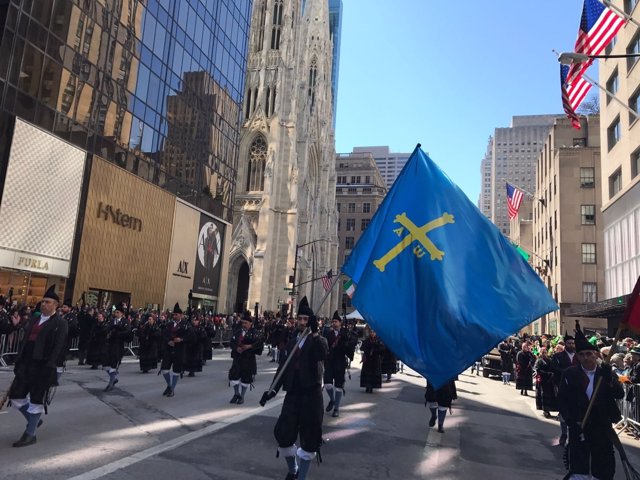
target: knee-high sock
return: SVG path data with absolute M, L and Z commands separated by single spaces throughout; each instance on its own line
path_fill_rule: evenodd
M 167 384 L 167 387 L 171 387 L 171 375 L 169 371 L 165 371 L 167 372 L 163 372 L 163 376 Z
M 295 474 L 298 469 L 296 458 L 296 454 L 297 448 L 295 444 L 289 447 L 278 447 L 278 453 L 284 457 L 288 467 L 289 473 Z
M 171 376 L 171 389 L 174 390 L 178 382 L 179 376 L 180 375 L 172 371 Z
M 431 419 L 435 421 L 435 420 L 437 416 L 437 407 L 430 407 L 430 410 L 432 415 Z
M 240 385 L 241 384 L 237 383 L 233 385 L 234 390 L 234 394 L 238 396 L 240 396 Z
M 334 389 L 332 384 L 326 384 L 325 387 L 327 393 L 329 397 L 330 401 L 335 402 Z
M 447 410 L 445 409 L 440 409 L 439 407 L 438 412 L 438 428 L 442 428 L 444 423 L 445 418 L 447 413 Z
M 18 409 L 23 416 L 24 416 L 28 423 L 29 419 L 29 415 L 27 412 L 29 405 L 28 403 L 24 405 L 18 408 Z
M 335 390 L 335 395 L 334 408 L 335 410 L 339 410 L 340 405 L 343 394 L 342 390 L 338 389 Z
M 311 462 L 311 460 L 306 460 L 300 459 L 300 462 L 298 470 L 298 474 L 297 479 L 300 480 L 305 480 L 307 477 L 308 472 L 310 468 Z
M 27 424 L 26 433 L 31 436 L 35 436 L 36 435 L 37 425 L 40 419 L 41 415 L 41 413 L 27 413 Z
M 248 384 L 244 384 L 242 383 L 240 384 L 241 388 L 240 396 L 244 399 L 245 394 L 249 386 Z

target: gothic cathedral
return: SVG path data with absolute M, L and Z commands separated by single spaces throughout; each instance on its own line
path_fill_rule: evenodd
M 320 277 L 337 269 L 337 230 L 335 152 L 331 87 L 332 45 L 329 29 L 328 0 L 254 0 L 250 35 L 239 159 L 238 163 L 226 311 L 254 310 L 257 302 L 259 311 L 286 311 L 305 294 L 317 315 L 328 316 L 337 308 L 341 294 L 341 282 L 336 285 L 322 307 L 317 308 L 325 293 Z M 295 267 L 296 295 L 290 294 Z

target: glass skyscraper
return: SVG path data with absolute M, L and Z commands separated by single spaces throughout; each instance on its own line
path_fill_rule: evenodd
M 239 126 L 252 0 L 126 0 L 108 1 L 52 0 L 11 0 L 0 3 L 0 160 L 0 178 L 4 178 L 9 141 L 15 118 L 19 117 L 88 152 L 85 179 L 90 174 L 92 154 L 97 155 L 221 218 L 231 221 L 239 137 Z

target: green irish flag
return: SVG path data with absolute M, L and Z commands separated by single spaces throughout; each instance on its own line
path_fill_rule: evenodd
M 344 290 L 347 295 L 351 298 L 352 298 L 355 291 L 355 287 L 352 280 L 347 280 L 343 285 Z

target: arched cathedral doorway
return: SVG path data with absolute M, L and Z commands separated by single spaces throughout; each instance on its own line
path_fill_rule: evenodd
M 238 272 L 237 283 L 237 287 L 235 297 L 234 308 L 234 312 L 244 312 L 247 308 L 248 295 L 249 287 L 249 266 L 247 262 L 243 261 L 240 267 Z

